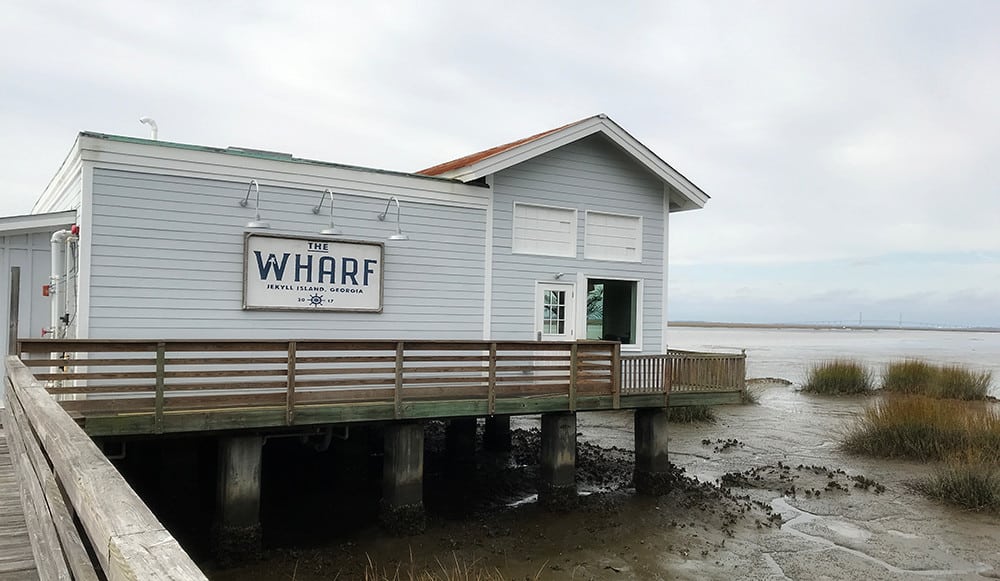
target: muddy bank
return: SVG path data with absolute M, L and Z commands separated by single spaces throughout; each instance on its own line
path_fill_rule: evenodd
M 930 469 L 917 463 L 876 461 L 845 456 L 837 450 L 837 432 L 867 400 L 812 397 L 795 392 L 793 388 L 769 383 L 760 393 L 760 405 L 719 407 L 715 424 L 671 425 L 671 456 L 678 469 L 675 491 L 658 498 L 637 498 L 629 487 L 632 467 L 632 418 L 630 413 L 580 413 L 579 485 L 583 495 L 574 511 L 553 514 L 540 509 L 533 499 L 537 462 L 537 418 L 517 418 L 514 449 L 509 462 L 479 462 L 465 469 L 472 479 L 457 477 L 442 454 L 443 442 L 428 429 L 428 482 L 463 482 L 462 487 L 428 487 L 429 528 L 425 534 L 402 539 L 385 537 L 374 525 L 359 525 L 346 537 L 301 549 L 272 545 L 265 560 L 239 569 L 210 572 L 213 579 L 354 579 L 362 576 L 367 556 L 384 565 L 400 563 L 433 568 L 454 558 L 499 568 L 508 578 L 573 579 L 969 579 L 1000 578 L 996 539 L 1000 537 L 1000 521 L 996 517 L 959 512 L 919 496 L 907 484 Z
M 540 452 L 540 433 L 537 427 L 527 426 L 513 431 L 510 455 L 479 454 L 476 461 L 463 465 L 447 457 L 443 424 L 431 422 L 426 428 L 425 503 L 428 514 L 428 532 L 405 538 L 390 538 L 372 522 L 349 538 L 306 549 L 291 548 L 286 542 L 274 543 L 262 562 L 236 569 L 211 571 L 212 579 L 362 579 L 369 558 L 391 569 L 397 565 L 436 569 L 455 558 L 501 569 L 512 578 L 535 577 L 541 570 L 543 579 L 566 573 L 581 579 L 600 579 L 609 574 L 655 574 L 648 560 L 661 551 L 674 551 L 680 556 L 714 554 L 745 520 L 757 527 L 773 527 L 780 519 L 770 506 L 712 483 L 702 482 L 676 467 L 670 476 L 673 492 L 658 498 L 638 498 L 632 489 L 633 451 L 622 447 L 599 445 L 580 439 L 577 454 L 578 499 L 566 511 L 550 512 L 537 505 L 536 487 Z M 643 531 L 651 529 L 677 531 L 675 544 L 651 546 Z

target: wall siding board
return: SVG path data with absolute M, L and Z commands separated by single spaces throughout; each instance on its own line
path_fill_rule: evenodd
M 592 277 L 643 279 L 643 312 L 641 328 L 643 352 L 659 353 L 662 334 L 662 289 L 663 239 L 666 234 L 663 216 L 663 187 L 660 181 L 601 136 L 591 136 L 502 171 L 494 176 L 494 221 L 492 338 L 499 340 L 534 340 L 534 314 L 536 281 L 553 281 L 557 272 L 567 273 L 559 282 L 576 282 L 576 275 L 582 273 Z M 575 258 L 515 254 L 511 252 L 512 211 L 514 202 L 578 208 L 577 253 Z M 584 259 L 585 214 L 586 210 L 643 216 L 642 262 L 624 262 Z M 577 287 L 577 303 L 585 299 L 586 289 Z M 577 338 L 585 338 L 585 330 L 577 328 Z
M 253 196 L 247 209 L 237 204 L 246 193 L 247 184 L 210 179 L 161 175 L 96 168 L 93 189 L 94 221 L 92 253 L 90 338 L 160 337 L 165 338 L 258 337 L 479 339 L 482 333 L 485 232 L 485 209 L 402 201 L 402 228 L 411 240 L 385 243 L 383 313 L 242 311 L 244 224 L 254 217 Z M 261 185 L 261 216 L 273 226 L 267 233 L 309 235 L 329 225 L 328 205 L 317 216 L 311 212 L 322 191 Z M 395 230 L 395 211 L 383 223 L 375 219 L 385 206 L 385 199 L 335 193 L 335 218 L 346 239 L 382 241 Z

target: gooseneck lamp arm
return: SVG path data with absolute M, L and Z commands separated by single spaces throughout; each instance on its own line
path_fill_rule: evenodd
M 260 201 L 260 191 L 258 182 L 253 178 L 250 182 L 245 198 L 239 202 L 240 206 L 247 207 L 249 198 L 252 191 L 255 192 L 255 220 L 246 226 L 250 228 L 269 228 L 268 224 L 261 221 L 259 201 Z
M 249 184 L 247 192 L 245 198 L 239 203 L 243 207 L 247 207 L 249 198 L 251 191 L 255 191 L 256 198 L 255 201 L 255 207 L 257 214 L 257 218 L 259 221 L 259 186 L 256 180 L 252 179 Z
M 390 240 L 408 240 L 408 236 L 401 232 L 401 210 L 399 201 L 395 196 L 391 196 L 387 202 L 386 207 L 383 212 L 377 215 L 378 220 L 383 221 L 386 219 L 389 210 L 392 204 L 395 204 L 397 219 L 397 230 L 395 234 L 389 237 Z
M 312 208 L 312 212 L 318 215 L 320 212 L 324 201 L 328 194 L 330 199 L 330 223 L 329 228 L 323 230 L 319 233 L 330 235 L 338 235 L 342 232 L 335 226 L 334 219 L 334 206 L 333 191 L 328 188 L 323 191 L 318 205 Z

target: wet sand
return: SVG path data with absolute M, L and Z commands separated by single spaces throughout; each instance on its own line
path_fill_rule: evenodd
M 447 516 L 432 516 L 426 534 L 406 538 L 388 538 L 375 527 L 366 527 L 351 538 L 307 549 L 272 549 L 262 562 L 227 571 L 209 571 L 213 580 L 362 579 L 367 556 L 392 569 L 400 562 L 404 579 L 411 563 L 418 569 L 457 559 L 498 568 L 510 579 L 946 579 L 1000 578 L 1000 517 L 959 511 L 922 497 L 906 484 L 928 473 L 931 467 L 917 463 L 878 461 L 843 455 L 837 448 L 838 432 L 867 402 L 866 398 L 828 398 L 798 394 L 791 386 L 771 383 L 760 386 L 760 405 L 719 407 L 715 424 L 671 424 L 671 454 L 673 462 L 704 483 L 723 482 L 723 489 L 683 480 L 671 494 L 657 498 L 636 497 L 626 486 L 631 467 L 632 415 L 627 413 L 579 413 L 581 490 L 585 493 L 575 511 L 551 514 L 538 508 L 531 493 L 534 475 L 530 457 L 514 458 L 514 469 L 487 476 L 503 494 L 483 498 L 428 499 L 428 509 L 440 515 L 453 503 L 465 507 Z M 516 418 L 521 453 L 530 455 L 532 432 L 538 418 Z M 499 508 L 498 500 L 513 507 Z

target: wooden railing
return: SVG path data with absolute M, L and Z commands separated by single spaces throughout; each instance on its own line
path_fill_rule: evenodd
M 100 578 L 140 580 L 205 580 L 205 576 L 105 457 L 90 438 L 56 402 L 17 357 L 7 357 L 3 422 L 22 495 L 22 501 L 39 578 L 46 580 L 96 581 Z M 96 567 L 87 552 L 89 547 L 99 563 Z M 74 514 L 82 525 L 82 530 L 74 523 Z
M 374 404 L 387 412 L 373 420 L 407 417 L 408 406 L 431 402 L 476 401 L 483 412 L 493 414 L 499 405 L 515 398 L 562 397 L 571 411 L 587 396 L 612 396 L 616 407 L 620 391 L 619 344 L 612 342 L 367 341 L 338 340 L 304 341 L 255 341 L 233 340 L 199 341 L 20 340 L 24 364 L 35 369 L 35 378 L 46 383 L 49 392 L 60 397 L 65 410 L 82 417 L 134 414 L 152 415 L 155 431 L 163 427 L 164 418 L 206 410 L 284 410 L 284 425 L 300 424 L 299 416 L 318 406 L 341 404 Z M 442 408 L 442 416 L 455 415 Z
M 625 355 L 621 356 L 622 378 L 622 394 L 653 393 L 745 391 L 746 385 L 745 379 L 746 359 L 745 353 L 735 354 L 705 353 L 676 350 L 669 350 L 667 354 L 645 355 Z

